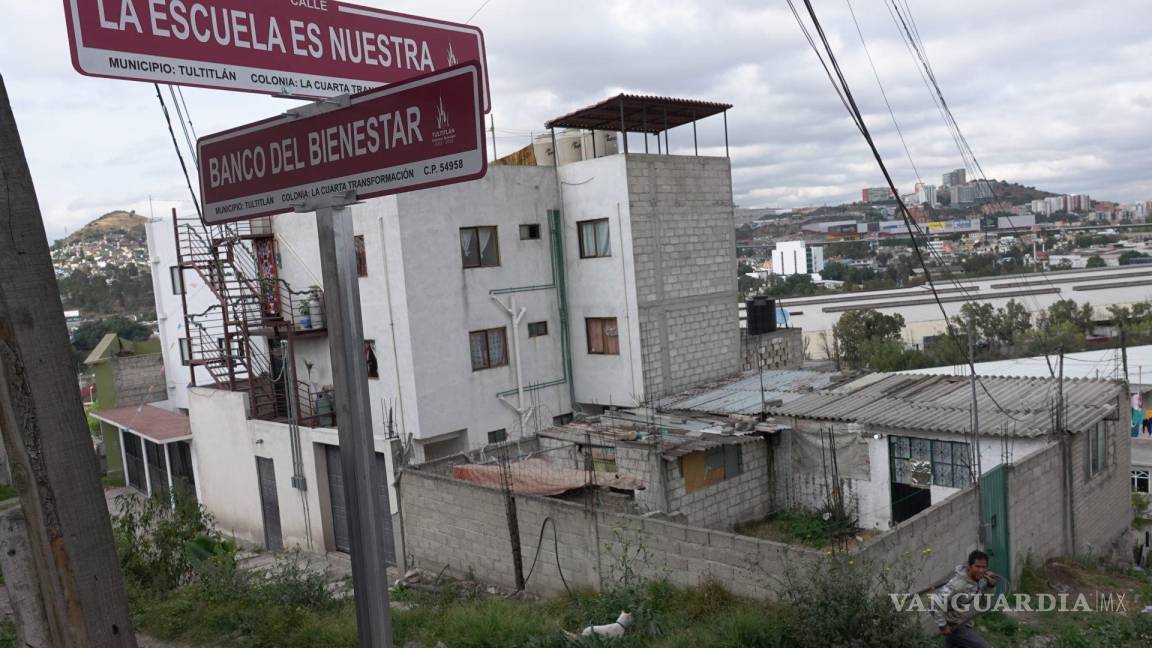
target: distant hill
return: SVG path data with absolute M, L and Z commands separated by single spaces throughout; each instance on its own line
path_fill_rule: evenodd
M 109 234 L 118 232 L 140 241 L 145 241 L 145 228 L 146 218 L 137 214 L 133 211 L 129 212 L 117 210 L 103 215 L 71 234 L 60 242 L 61 247 L 79 241 L 104 239 Z
M 78 309 L 84 318 L 97 318 L 109 316 L 142 316 L 153 319 L 155 309 L 148 256 L 144 217 L 128 211 L 114 211 L 101 216 L 52 246 L 52 256 L 62 300 L 66 309 Z
M 993 179 L 989 181 L 993 191 L 998 199 L 1011 205 L 1023 205 L 1032 201 L 1059 195 L 1032 187 Z

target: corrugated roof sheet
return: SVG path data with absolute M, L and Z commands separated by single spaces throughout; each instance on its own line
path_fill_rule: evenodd
M 127 430 L 157 443 L 163 444 L 179 440 L 190 439 L 192 435 L 188 419 L 186 415 L 145 404 L 140 406 L 132 406 L 95 412 L 91 414 L 94 418 Z
M 547 128 L 561 127 L 600 130 L 657 133 L 715 115 L 732 108 L 729 104 L 689 99 L 625 94 L 620 95 L 551 120 L 545 124 Z
M 701 391 L 696 390 L 661 400 L 657 404 L 657 408 L 662 411 L 692 412 L 724 416 L 735 414 L 759 414 L 766 402 L 769 406 L 789 403 L 842 380 L 841 374 L 798 370 L 767 370 L 763 372 L 763 396 L 761 392 L 761 376 L 755 371 L 748 372 L 733 382 Z
M 971 387 L 968 379 L 952 376 L 925 376 L 880 374 L 881 378 L 869 377 L 829 392 L 814 394 L 768 409 L 772 415 L 834 421 L 855 422 L 887 427 L 915 430 L 970 433 Z M 1023 437 L 1036 437 L 1052 432 L 1058 382 L 1054 379 L 982 377 L 981 381 L 987 389 L 977 386 L 977 398 L 981 433 Z M 1068 430 L 1075 432 L 1084 431 L 1104 419 L 1116 415 L 1121 396 L 1120 383 L 1098 380 L 1064 380 Z

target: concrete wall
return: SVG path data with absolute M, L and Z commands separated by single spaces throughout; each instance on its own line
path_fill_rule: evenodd
M 164 359 L 160 353 L 114 357 L 108 359 L 107 363 L 111 365 L 112 379 L 115 392 L 115 407 L 125 407 L 166 400 L 168 399 Z M 112 405 L 105 406 L 101 396 L 101 405 L 104 410 Z
M 729 375 L 739 370 L 739 325 L 736 305 L 738 301 L 730 162 L 727 158 L 711 157 L 627 155 L 627 183 L 635 272 L 634 289 L 639 311 L 644 359 L 644 382 L 653 395 L 667 394 L 681 388 Z
M 965 561 L 969 552 L 978 547 L 977 533 L 979 514 L 979 506 L 975 488 L 969 488 L 952 496 L 865 543 L 858 552 L 862 560 L 877 568 L 888 567 L 910 577 L 912 590 L 919 591 L 935 585 L 947 577 L 957 564 Z
M 636 156 L 614 155 L 561 166 L 558 171 L 562 185 L 564 254 L 567 279 L 575 396 L 577 403 L 634 406 L 645 400 L 644 363 L 648 360 L 642 355 L 641 341 L 648 333 L 642 329 L 637 302 L 637 269 L 633 249 L 633 229 L 628 182 L 628 161 Z M 578 222 L 605 218 L 609 221 L 611 256 L 580 259 Z M 585 319 L 615 316 L 618 328 L 619 355 L 589 355 Z
M 302 492 L 292 486 L 292 454 L 288 426 L 280 423 L 245 419 L 247 399 L 244 393 L 194 387 L 190 392 L 189 418 L 194 439 L 192 448 L 202 503 L 216 519 L 217 527 L 223 532 L 243 542 L 259 546 L 265 541 L 255 457 L 265 457 L 273 461 L 284 546 L 315 551 L 335 551 L 332 535 L 324 447 L 339 445 L 338 433 L 335 429 L 301 428 L 302 469 L 309 488 Z M 374 450 L 387 456 L 389 475 L 395 475 L 390 442 L 377 437 Z M 390 489 L 390 508 L 395 513 L 397 504 L 394 489 Z
M 554 595 L 565 592 L 557 562 L 569 587 L 598 589 L 617 580 L 625 564 L 648 580 L 664 578 L 677 585 L 695 586 L 714 579 L 738 595 L 768 598 L 775 597 L 774 583 L 768 576 L 778 576 L 786 569 L 803 570 L 808 562 L 819 558 L 818 552 L 767 541 L 634 516 L 601 512 L 594 515 L 583 506 L 549 498 L 517 497 L 517 513 L 526 569 L 531 564 L 545 517 L 552 518 L 540 544 L 539 561 L 525 589 L 533 594 Z M 444 567 L 456 577 L 471 574 L 482 581 L 510 587 L 514 585 L 510 543 L 503 499 L 499 491 L 410 468 L 401 475 L 400 496 L 403 503 L 407 552 L 417 565 L 437 571 Z
M 563 380 L 557 295 L 552 287 L 551 250 L 548 238 L 547 211 L 559 207 L 553 170 L 534 167 L 496 167 L 481 181 L 372 200 L 349 209 L 355 234 L 364 237 L 369 274 L 359 279 L 365 339 L 374 341 L 381 375 L 369 382 L 376 435 L 383 435 L 390 408 L 399 433 L 415 437 L 419 459 L 422 444 L 465 430 L 464 447 L 486 444 L 488 432 L 504 428 L 511 437 L 519 433 L 519 416 L 496 396 L 518 389 L 511 317 L 492 298 L 493 291 L 516 291 L 497 295 L 504 303 L 526 311 L 518 327 L 521 372 L 528 406 L 536 405 L 541 427 L 551 425 L 551 417 L 571 412 L 566 384 L 560 383 L 537 389 L 533 386 Z M 297 289 L 322 283 L 314 217 L 290 214 L 277 217 L 273 224 L 282 258 L 281 277 Z M 499 267 L 462 268 L 459 228 L 470 226 L 497 226 L 500 255 Z M 509 365 L 472 372 L 468 332 L 506 326 Z M 298 342 L 298 376 L 308 381 L 305 362 L 313 364 L 312 382 L 318 386 L 333 384 L 326 337 Z M 520 240 L 520 224 L 539 224 L 541 239 Z M 529 322 L 548 321 L 548 335 L 528 338 Z M 518 405 L 518 394 L 508 399 Z
M 762 440 L 741 445 L 741 473 L 736 477 L 690 492 L 686 491 L 680 462 L 675 460 L 665 462 L 667 493 L 670 514 L 682 514 L 690 525 L 731 531 L 736 525 L 765 517 L 770 511 L 773 497 L 768 466 L 768 445 Z
M 803 332 L 799 329 L 791 328 L 789 329 L 779 329 L 775 332 L 754 336 L 749 335 L 742 329 L 740 335 L 740 357 L 742 370 L 762 369 L 799 369 L 803 367 L 805 346 Z

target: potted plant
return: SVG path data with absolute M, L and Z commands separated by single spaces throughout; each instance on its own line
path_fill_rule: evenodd
M 312 328 L 311 313 L 310 305 L 308 301 L 302 301 L 298 309 L 299 320 L 298 323 L 301 329 L 307 330 Z

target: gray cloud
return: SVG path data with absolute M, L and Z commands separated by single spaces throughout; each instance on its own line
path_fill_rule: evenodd
M 486 32 L 499 152 L 526 145 L 547 119 L 622 91 L 702 98 L 733 103 L 729 121 L 736 201 L 746 206 L 836 203 L 857 198 L 860 188 L 881 183 L 881 175 L 796 26 L 784 0 L 705 2 L 698 0 L 623 0 L 577 3 L 519 0 L 492 0 L 474 21 Z M 1152 199 L 1152 135 L 1147 124 L 1152 101 L 1151 5 L 1145 0 L 1119 0 L 1104 5 L 1063 0 L 971 0 L 960 4 L 908 0 L 946 97 L 988 175 L 1050 189 L 1124 201 Z M 146 213 L 148 196 L 187 211 L 192 207 L 151 85 L 81 77 L 71 69 L 60 3 L 24 3 L 8 10 L 0 26 L 0 60 L 36 181 L 50 236 L 57 236 L 111 208 L 133 208 Z M 853 0 L 853 6 L 916 165 L 927 182 L 938 182 L 940 173 L 962 165 L 960 156 L 882 0 Z M 816 5 L 870 127 L 897 181 L 909 188 L 916 179 L 878 90 L 845 2 L 823 2 Z M 197 132 L 204 134 L 275 114 L 295 103 L 240 93 L 185 89 Z M 481 1 L 397 0 L 386 3 L 389 9 L 457 21 L 467 18 Z M 702 152 L 723 154 L 722 123 L 717 119 L 699 124 Z M 691 151 L 691 130 L 672 132 L 673 151 Z

